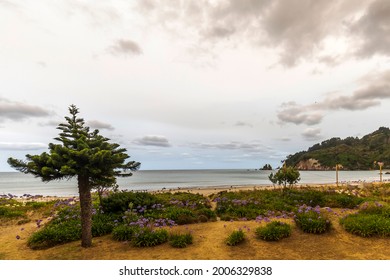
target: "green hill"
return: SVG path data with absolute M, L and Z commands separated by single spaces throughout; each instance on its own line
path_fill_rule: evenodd
M 338 138 L 333 138 L 314 145 L 306 151 L 302 151 L 288 156 L 285 161 L 287 165 L 296 167 L 302 170 L 327 170 L 334 169 L 337 164 L 341 164 L 344 170 L 360 170 L 379 169 L 373 162 L 384 162 L 384 168 L 390 168 L 390 129 L 385 127 L 380 127 L 379 129 L 361 138 L 353 137 L 348 137 L 344 139 Z

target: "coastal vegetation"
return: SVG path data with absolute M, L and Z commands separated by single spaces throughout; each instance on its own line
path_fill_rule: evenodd
M 378 169 L 377 162 L 384 162 L 383 168 L 390 168 L 390 129 L 386 127 L 380 127 L 379 129 L 360 138 L 356 137 L 348 137 L 343 139 L 335 137 L 316 144 L 312 146 L 306 151 L 301 151 L 287 156 L 285 163 L 289 166 L 294 166 L 301 170 L 331 170 L 335 168 L 336 164 L 342 166 L 344 170 L 363 170 Z
M 140 163 L 133 161 L 125 162 L 129 157 L 126 153 L 126 149 L 119 148 L 119 144 L 114 143 L 110 143 L 108 138 L 103 137 L 98 130 L 91 131 L 82 118 L 78 118 L 79 110 L 75 105 L 70 105 L 69 110 L 70 116 L 65 116 L 66 122 L 59 124 L 57 128 L 61 131 L 55 139 L 59 144 L 49 143 L 49 153 L 45 152 L 39 155 L 26 155 L 26 161 L 10 158 L 8 159 L 8 163 L 14 168 L 24 173 L 28 173 L 40 178 L 45 182 L 54 180 L 69 179 L 73 177 L 77 177 L 79 193 L 82 243 L 82 247 L 90 247 L 92 243 L 92 206 L 91 191 L 94 187 L 98 188 L 115 185 L 116 177 L 124 177 L 133 175 L 130 171 L 138 170 Z M 51 232 L 57 231 L 55 226 Z M 67 237 L 66 240 L 73 237 Z
M 133 248 L 157 246 L 165 243 L 174 248 L 185 248 L 195 246 L 200 242 L 200 232 L 195 236 L 188 227 L 197 224 L 208 228 L 213 223 L 224 225 L 215 238 L 230 246 L 243 246 L 252 240 L 286 242 L 296 234 L 318 235 L 331 234 L 337 228 L 354 235 L 365 237 L 390 238 L 390 184 L 368 184 L 361 188 L 339 187 L 332 186 L 290 188 L 285 190 L 277 189 L 229 190 L 217 192 L 207 196 L 188 191 L 174 192 L 159 192 L 155 193 L 118 191 L 105 193 L 100 201 L 97 194 L 92 194 L 92 235 L 97 238 L 107 236 L 106 242 L 124 242 Z M 47 249 L 81 239 L 81 212 L 79 198 L 62 199 L 46 202 L 39 202 L 5 197 L 0 199 L 1 209 L 14 209 L 19 211 L 20 215 L 10 216 L 6 210 L 0 211 L 0 220 L 16 224 L 26 219 L 31 219 L 27 223 L 34 221 L 35 229 L 29 236 L 23 237 L 30 249 Z M 17 241 L 21 238 L 19 233 L 15 233 Z M 225 230 L 225 235 L 221 234 Z

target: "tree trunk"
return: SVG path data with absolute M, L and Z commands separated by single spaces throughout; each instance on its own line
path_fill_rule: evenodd
M 92 207 L 91 190 L 89 184 L 89 178 L 85 176 L 78 175 L 78 182 L 79 194 L 81 210 L 81 221 L 82 233 L 81 240 L 82 238 L 81 246 L 86 248 L 92 246 Z

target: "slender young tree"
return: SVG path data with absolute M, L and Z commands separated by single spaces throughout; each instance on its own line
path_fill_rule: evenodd
M 66 122 L 61 124 L 56 128 L 61 131 L 58 137 L 54 138 L 59 144 L 49 143 L 49 153 L 45 152 L 39 155 L 26 155 L 26 161 L 10 158 L 8 159 L 8 163 L 14 168 L 24 173 L 30 173 L 46 182 L 54 180 L 68 179 L 73 177 L 77 177 L 81 211 L 82 238 L 81 247 L 90 247 L 92 244 L 92 208 L 91 189 L 99 184 L 107 185 L 113 185 L 116 181 L 116 177 L 126 177 L 132 175 L 131 171 L 137 170 L 140 166 L 139 162 L 131 161 L 125 162 L 129 157 L 126 153 L 126 149 L 119 148 L 119 144 L 113 143 L 109 143 L 109 139 L 100 135 L 98 129 L 90 132 L 90 128 L 86 126 L 84 120 L 78 117 L 79 109 L 74 105 L 70 105 L 69 110 L 70 116 L 65 116 Z

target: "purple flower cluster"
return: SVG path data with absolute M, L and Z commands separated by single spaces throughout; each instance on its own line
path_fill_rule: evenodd
M 195 209 L 197 205 L 197 203 L 196 202 L 192 202 L 188 201 L 188 200 L 184 202 L 176 199 L 173 199 L 169 201 L 169 204 L 180 207 L 185 207 Z
M 147 218 L 142 217 L 135 222 L 133 222 L 129 223 L 129 226 L 136 226 L 142 228 L 151 228 L 155 227 L 160 228 L 168 226 L 171 227 L 178 225 L 173 220 L 162 218 L 155 220 L 154 221 Z
M 285 212 L 287 211 L 277 212 L 269 210 L 263 215 L 261 215 L 257 216 L 255 220 L 258 222 L 262 222 L 262 221 L 266 222 L 270 222 L 272 218 L 273 219 L 287 219 L 296 217 L 294 212 Z
M 308 206 L 304 204 L 300 206 L 299 205 L 298 212 L 299 213 L 307 213 L 311 211 L 316 212 L 314 213 L 320 214 L 320 206 L 318 206 L 318 205 L 314 207 Z

